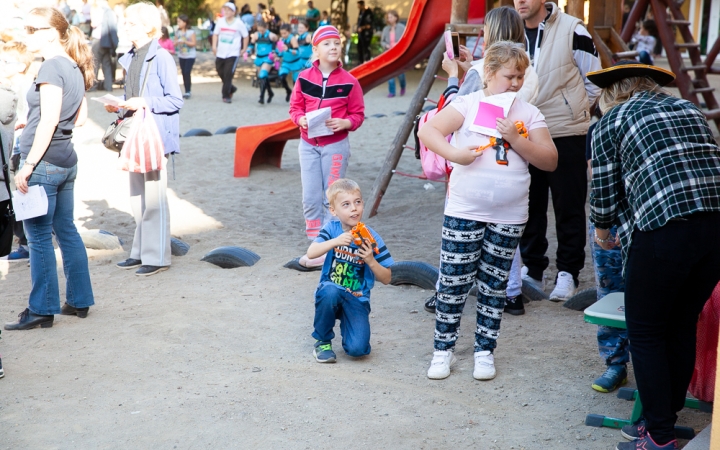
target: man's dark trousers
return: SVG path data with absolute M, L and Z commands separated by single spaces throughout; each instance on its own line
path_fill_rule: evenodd
M 586 227 L 586 218 L 585 205 L 587 194 L 587 162 L 585 158 L 586 135 L 553 138 L 558 154 L 558 166 L 554 172 L 545 172 L 530 165 L 531 182 L 529 192 L 529 218 L 520 245 L 523 262 L 528 268 L 528 275 L 537 280 L 541 280 L 544 270 L 549 266 L 549 260 L 546 254 L 548 248 L 547 231 L 548 190 L 550 191 L 555 215 L 557 239 L 558 243 L 556 261 L 557 270 L 570 273 L 576 281 L 585 261 Z

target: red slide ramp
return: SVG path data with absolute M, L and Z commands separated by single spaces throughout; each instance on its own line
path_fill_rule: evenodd
M 450 18 L 451 0 L 414 0 L 408 19 L 405 32 L 399 42 L 392 48 L 373 59 L 353 69 L 349 72 L 358 79 L 364 93 L 409 69 L 428 56 L 436 44 Z M 282 121 L 268 124 L 239 127 L 236 131 L 234 177 L 248 177 L 251 166 L 266 163 L 280 167 L 283 150 L 287 141 L 301 137 L 298 128 L 289 118 Z

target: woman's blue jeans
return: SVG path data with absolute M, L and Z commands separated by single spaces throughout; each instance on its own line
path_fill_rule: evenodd
M 61 310 L 58 278 L 55 254 L 52 242 L 53 230 L 61 251 L 66 282 L 66 303 L 77 308 L 84 308 L 95 304 L 89 274 L 87 254 L 83 243 L 73 221 L 74 201 L 74 183 L 77 172 L 77 165 L 70 168 L 63 168 L 44 162 L 39 162 L 28 182 L 28 186 L 37 185 L 44 187 L 48 198 L 48 211 L 46 215 L 29 219 L 23 221 L 30 251 L 30 266 L 32 285 L 29 302 L 29 311 L 41 315 L 59 314 Z
M 389 93 L 395 95 L 396 93 L 396 86 L 395 79 L 391 78 L 388 82 Z M 406 78 L 404 72 L 397 76 L 400 82 L 400 86 L 403 91 L 406 87 Z

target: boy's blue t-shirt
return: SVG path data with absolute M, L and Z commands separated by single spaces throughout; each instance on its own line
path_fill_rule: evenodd
M 349 246 L 337 247 L 329 251 L 323 266 L 319 285 L 330 282 L 342 290 L 348 290 L 362 301 L 370 301 L 370 291 L 374 285 L 375 277 L 373 271 L 365 267 L 365 263 L 358 255 L 359 248 L 353 243 Z M 394 262 L 381 237 L 371 228 L 367 227 L 377 243 L 378 253 L 374 255 L 377 262 L 384 267 L 389 268 Z M 343 231 L 341 222 L 335 220 L 329 222 L 323 227 L 315 241 L 319 243 L 333 239 L 341 235 Z

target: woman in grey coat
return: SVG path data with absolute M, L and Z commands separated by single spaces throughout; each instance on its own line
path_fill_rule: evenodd
M 396 45 L 404 33 L 405 29 L 405 25 L 399 23 L 399 15 L 396 10 L 388 10 L 386 17 L 387 24 L 383 29 L 381 42 L 382 48 L 386 51 Z M 388 81 L 389 92 L 388 97 L 389 98 L 395 97 L 396 91 L 395 79 L 393 78 Z M 398 77 L 400 82 L 400 94 L 402 97 L 405 93 L 406 87 L 406 81 L 405 74 L 401 73 Z

